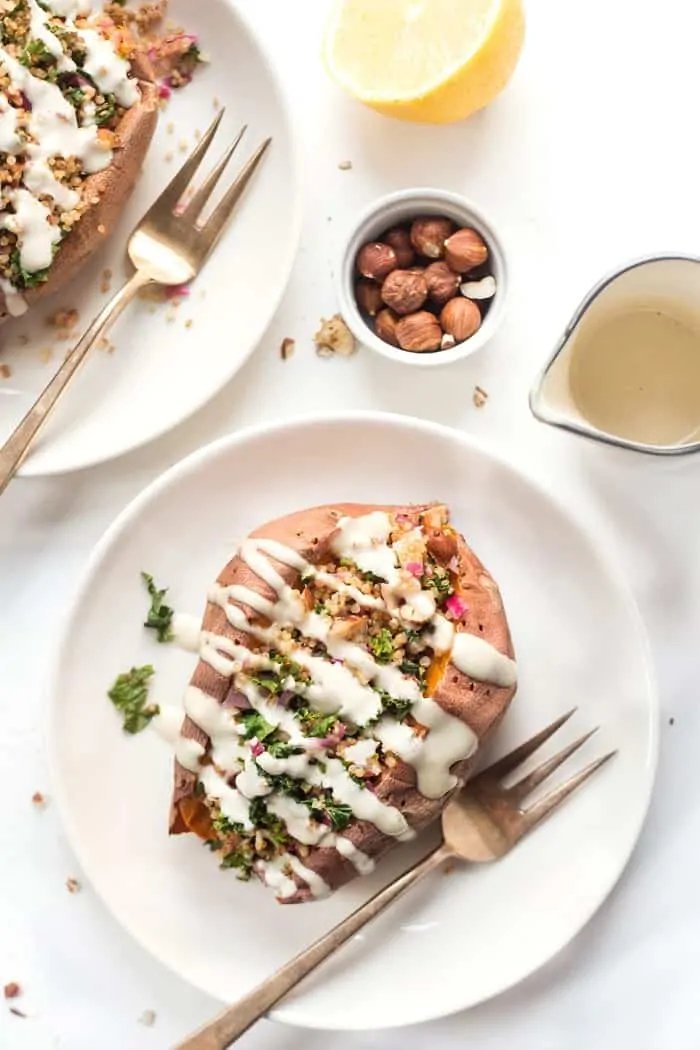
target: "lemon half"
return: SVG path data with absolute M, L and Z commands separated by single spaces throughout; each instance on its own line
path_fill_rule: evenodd
M 460 121 L 489 103 L 503 90 L 515 70 L 524 40 L 525 21 L 522 0 L 336 0 L 325 35 L 324 56 L 328 70 L 341 87 L 375 110 L 400 119 L 436 123 Z

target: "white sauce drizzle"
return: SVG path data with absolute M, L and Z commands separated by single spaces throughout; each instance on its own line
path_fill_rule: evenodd
M 200 760 L 205 754 L 205 748 L 196 739 L 183 737 L 180 732 L 182 721 L 182 709 L 173 705 L 164 707 L 161 704 L 159 714 L 153 718 L 151 724 L 160 737 L 173 747 L 177 761 L 189 772 L 198 773 L 200 768 Z
M 198 653 L 200 648 L 202 627 L 201 620 L 191 614 L 177 613 L 173 617 L 171 625 L 174 643 L 187 652 Z
M 362 768 L 368 768 L 371 761 L 376 755 L 378 744 L 377 740 L 362 738 L 343 750 L 343 758 L 348 762 Z
M 31 37 L 41 42 L 49 53 L 57 59 L 57 66 L 60 71 L 65 72 L 75 71 L 76 65 L 69 57 L 64 54 L 60 39 L 47 27 L 48 15 L 35 0 L 29 0 L 30 28 Z
M 95 30 L 83 29 L 77 31 L 85 45 L 87 54 L 83 68 L 103 93 L 114 94 L 120 106 L 129 108 L 139 101 L 139 92 L 136 81 L 128 76 L 130 67 L 129 62 L 117 54 L 111 41 L 105 38 Z
M 28 306 L 20 292 L 6 278 L 0 278 L 0 288 L 5 298 L 5 306 L 10 317 L 19 317 L 23 315 L 27 312 Z
M 503 654 L 481 637 L 460 631 L 455 637 L 451 657 L 454 666 L 464 674 L 478 681 L 490 683 L 499 687 L 513 687 L 517 680 L 517 670 L 515 661 Z
M 312 895 L 318 899 L 324 898 L 330 894 L 330 888 L 322 878 L 315 872 L 303 865 L 299 858 L 289 853 L 285 853 L 271 861 L 260 861 L 256 863 L 256 869 L 261 875 L 266 885 L 275 890 L 277 899 L 284 900 L 291 898 L 298 892 L 299 888 L 296 882 L 287 872 L 291 869 L 308 887 Z
M 73 19 L 79 16 L 84 16 L 90 14 L 92 0 L 45 0 L 47 6 L 58 16 L 68 19 Z

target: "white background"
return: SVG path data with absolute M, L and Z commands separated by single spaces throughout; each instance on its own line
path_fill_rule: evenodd
M 528 4 L 529 36 L 523 59 L 509 91 L 485 113 L 458 127 L 433 129 L 391 123 L 342 97 L 327 83 L 317 57 L 326 0 L 242 0 L 240 6 L 260 28 L 289 92 L 306 157 L 306 217 L 299 261 L 279 315 L 246 369 L 209 407 L 169 437 L 116 463 L 65 478 L 13 482 L 0 506 L 0 775 L 4 797 L 0 822 L 0 982 L 19 981 L 26 1021 L 12 1016 L 0 1001 L 1 1050 L 164 1050 L 218 1008 L 155 964 L 124 935 L 88 889 L 69 895 L 64 880 L 79 875 L 53 806 L 37 813 L 29 800 L 36 789 L 51 795 L 44 755 L 47 666 L 63 610 L 92 544 L 127 501 L 167 466 L 209 439 L 244 424 L 329 408 L 373 407 L 421 415 L 482 435 L 548 483 L 597 529 L 629 575 L 650 632 L 662 690 L 662 748 L 656 794 L 639 847 L 616 892 L 584 933 L 553 963 L 512 992 L 480 1008 L 421 1030 L 350 1036 L 307 1034 L 263 1023 L 239 1044 L 249 1050 L 357 1050 L 361 1048 L 475 1050 L 696 1049 L 700 1042 L 696 979 L 700 962 L 700 809 L 696 786 L 700 732 L 696 680 L 700 611 L 700 465 L 696 459 L 658 461 L 596 446 L 534 424 L 527 410 L 527 388 L 586 287 L 613 265 L 649 250 L 700 251 L 698 132 L 700 8 L 689 0 L 533 0 Z M 412 372 L 363 352 L 350 360 L 319 361 L 310 341 L 321 315 L 335 312 L 332 278 L 338 234 L 357 208 L 386 190 L 421 183 L 439 184 L 471 196 L 501 226 L 512 268 L 511 312 L 497 340 L 478 357 L 448 371 Z M 297 338 L 296 355 L 284 363 L 277 352 L 283 335 Z M 476 382 L 491 395 L 485 408 L 474 409 L 471 396 Z M 139 1025 L 140 1013 L 156 1010 L 154 1028 Z

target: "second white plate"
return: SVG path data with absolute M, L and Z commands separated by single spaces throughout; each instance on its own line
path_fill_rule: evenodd
M 222 1000 L 233 1001 L 327 929 L 427 848 L 427 842 L 397 850 L 372 878 L 358 881 L 323 903 L 281 907 L 262 886 L 238 883 L 191 837 L 167 838 L 171 762 L 165 746 L 151 732 L 127 739 L 105 694 L 115 675 L 135 664 L 155 663 L 154 700 L 168 704 L 182 695 L 194 658 L 153 642 L 142 628 L 145 600 L 138 572 L 151 571 L 179 610 L 201 614 L 207 586 L 251 527 L 293 509 L 331 501 L 407 502 L 440 499 L 450 503 L 455 521 L 501 585 L 520 661 L 520 691 L 494 745 L 504 751 L 576 705 L 580 710 L 549 750 L 598 724 L 602 728 L 573 761 L 573 767 L 616 747 L 619 756 L 551 820 L 497 865 L 457 869 L 448 877 L 439 875 L 390 909 L 274 1013 L 280 1021 L 328 1029 L 371 1029 L 423 1021 L 466 1008 L 503 991 L 541 966 L 570 941 L 610 892 L 631 853 L 648 806 L 657 756 L 657 706 L 647 649 L 638 614 L 624 584 L 598 553 L 596 542 L 560 506 L 516 470 L 452 430 L 416 420 L 367 413 L 307 421 L 245 432 L 205 448 L 169 471 L 126 510 L 97 547 L 70 613 L 55 675 L 51 740 L 57 793 L 74 847 L 85 872 L 116 917 L 148 950 L 183 977 Z
M 52 475 L 106 461 L 156 438 L 192 414 L 222 388 L 242 366 L 262 336 L 280 300 L 292 268 L 300 232 L 300 179 L 296 147 L 278 79 L 255 36 L 229 0 L 170 0 L 169 15 L 197 36 L 211 63 L 197 71 L 192 83 L 174 95 L 163 113 L 139 183 L 110 242 L 68 288 L 56 294 L 21 321 L 3 325 L 1 361 L 9 366 L 12 375 L 0 383 L 0 444 L 5 440 L 52 376 L 64 354 L 108 300 L 107 287 L 116 292 L 127 272 L 125 249 L 129 233 L 187 156 L 222 104 L 227 112 L 210 154 L 212 167 L 245 122 L 250 127 L 229 169 L 230 178 L 265 137 L 272 136 L 273 143 L 217 249 L 179 308 L 137 300 L 108 335 L 113 352 L 97 347 L 75 379 L 20 470 L 23 475 Z M 60 341 L 46 319 L 61 308 L 77 308 L 81 319 L 69 341 Z M 270 253 L 267 232 L 275 230 L 275 251 Z

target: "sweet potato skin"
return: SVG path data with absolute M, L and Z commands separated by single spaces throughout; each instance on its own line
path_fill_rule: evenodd
M 456 556 L 458 565 L 458 590 L 470 607 L 466 622 L 457 628 L 479 635 L 503 653 L 514 658 L 512 641 L 498 586 L 460 534 L 436 532 L 435 541 L 449 540 L 440 554 L 434 544 L 430 553 L 445 564 Z M 254 531 L 252 537 L 274 539 L 294 549 L 313 565 L 329 560 L 331 538 L 341 517 L 359 517 L 377 510 L 401 514 L 416 525 L 428 505 L 389 506 L 352 504 L 336 504 L 299 511 L 266 524 Z M 467 724 L 483 743 L 500 723 L 516 691 L 515 687 L 502 687 L 471 680 L 446 660 L 429 695 L 447 712 Z M 376 787 L 376 795 L 401 811 L 411 827 L 417 832 L 437 819 L 450 797 L 429 800 L 417 792 L 415 770 L 400 760 L 394 768 L 383 772 Z M 315 847 L 304 860 L 304 865 L 317 873 L 334 890 L 358 875 L 353 865 L 333 849 Z M 353 820 L 343 833 L 359 849 L 376 860 L 397 843 L 368 822 Z M 197 777 L 175 762 L 170 831 L 175 834 L 189 831 L 180 813 L 180 802 L 193 796 Z M 275 593 L 236 555 L 222 571 L 217 581 L 225 587 L 235 583 L 245 586 L 272 600 Z M 190 682 L 222 703 L 229 689 L 229 680 L 200 659 Z M 207 603 L 202 629 L 248 646 L 249 636 L 232 628 L 220 606 Z M 189 718 L 185 718 L 182 733 L 206 746 L 209 739 Z M 462 781 L 467 780 L 473 760 L 467 759 L 453 767 L 452 772 Z M 299 583 L 296 571 L 275 562 L 275 568 L 293 587 Z M 287 902 L 296 903 L 311 899 L 307 887 L 300 885 L 299 892 Z M 261 619 L 250 608 L 242 606 L 250 620 Z
M 21 293 L 28 308 L 57 291 L 71 280 L 102 245 L 115 227 L 134 188 L 156 128 L 159 109 L 159 95 L 149 62 L 142 55 L 137 55 L 132 62 L 132 68 L 138 79 L 141 96 L 140 101 L 127 110 L 117 130 L 117 142 L 112 163 L 107 169 L 89 176 L 84 183 L 84 193 L 99 196 L 99 202 L 86 210 L 78 222 L 60 245 L 52 264 L 47 281 Z M 4 295 L 0 291 L 0 324 L 9 318 Z

